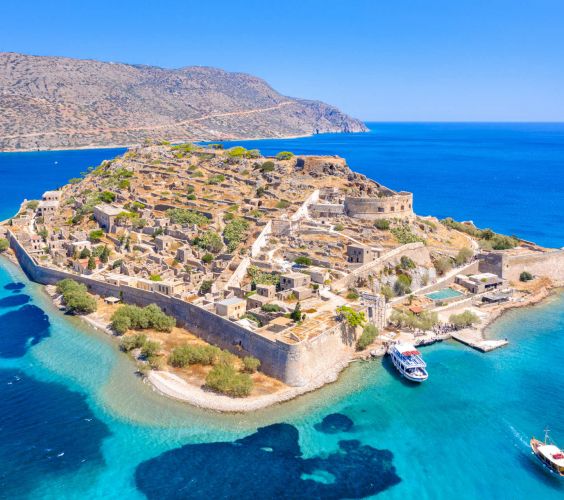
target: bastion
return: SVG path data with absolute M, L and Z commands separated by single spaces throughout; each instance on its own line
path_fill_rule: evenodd
M 344 203 L 344 212 L 350 217 L 368 220 L 391 218 L 409 219 L 414 217 L 413 206 L 413 194 L 409 192 L 401 192 L 395 193 L 390 190 L 389 194 L 377 197 L 362 197 L 346 196 Z

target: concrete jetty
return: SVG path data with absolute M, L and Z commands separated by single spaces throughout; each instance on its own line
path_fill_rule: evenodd
M 462 343 L 482 352 L 488 352 L 504 346 L 508 344 L 508 340 L 489 340 L 483 339 L 480 332 L 467 329 L 463 330 L 457 331 L 451 333 L 452 338 Z

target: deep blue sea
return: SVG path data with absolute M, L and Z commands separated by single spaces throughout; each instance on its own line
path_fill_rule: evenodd
M 564 498 L 564 481 L 546 472 L 529 453 L 528 440 L 549 425 L 555 440 L 564 446 L 564 393 L 561 375 L 564 356 L 564 292 L 530 309 L 509 312 L 487 334 L 510 339 L 509 347 L 484 355 L 449 341 L 423 349 L 431 379 L 417 388 L 401 381 L 385 359 L 355 364 L 343 373 L 338 383 L 280 406 L 243 416 L 208 413 L 161 397 L 135 376 L 133 366 L 108 337 L 55 310 L 38 285 L 29 282 L 17 267 L 0 257 L 0 498 L 121 498 L 358 498 L 362 497 L 439 499 L 510 498 Z M 243 143 L 268 153 L 289 150 L 299 153 L 327 153 L 345 156 L 352 167 L 393 188 L 413 190 L 417 212 L 464 219 L 553 246 L 564 246 L 564 220 L 558 202 L 563 202 L 564 125 L 370 124 L 371 133 L 354 135 L 325 135 L 302 139 Z M 0 154 L 0 218 L 13 214 L 23 197 L 33 198 L 122 150 L 94 150 L 35 153 Z

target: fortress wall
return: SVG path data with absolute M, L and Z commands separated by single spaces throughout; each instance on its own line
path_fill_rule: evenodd
M 238 355 L 252 355 L 261 360 L 261 370 L 268 375 L 275 377 L 292 386 L 301 386 L 333 369 L 336 361 L 344 361 L 349 359 L 349 350 L 342 337 L 336 329 L 327 330 L 311 341 L 289 344 L 260 335 L 212 312 L 180 299 L 128 286 L 119 286 L 97 280 L 91 277 L 49 268 L 40 265 L 27 252 L 10 231 L 8 231 L 10 244 L 17 257 L 21 267 L 32 280 L 42 284 L 55 284 L 62 279 L 69 278 L 85 284 L 92 293 L 104 296 L 122 297 L 123 302 L 143 306 L 155 303 L 165 312 L 175 317 L 178 323 L 208 342 L 229 350 Z
M 564 282 L 564 250 L 557 250 L 549 252 L 532 252 L 527 254 L 515 255 L 506 255 L 502 262 L 503 272 L 503 278 L 513 281 L 518 281 L 521 272 L 526 271 L 530 272 L 533 276 L 545 276 L 550 278 L 555 282 Z
M 386 218 L 410 218 L 414 215 L 412 206 L 413 200 L 413 193 L 402 192 L 389 196 L 380 198 L 372 197 L 345 197 L 344 206 L 345 213 L 350 217 L 371 220 Z

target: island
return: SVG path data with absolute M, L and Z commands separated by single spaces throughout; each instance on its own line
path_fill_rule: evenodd
M 105 161 L 62 187 L 44 193 L 41 200 L 25 200 L 17 214 L 0 226 L 0 250 L 15 260 L 32 280 L 45 285 L 58 306 L 114 336 L 145 379 L 163 394 L 205 408 L 221 411 L 250 411 L 284 401 L 337 380 L 339 374 L 351 361 L 384 355 L 390 344 L 400 341 L 421 345 L 451 338 L 485 352 L 506 344 L 505 339 L 486 339 L 483 329 L 506 309 L 530 304 L 545 298 L 552 288 L 564 284 L 564 250 L 546 248 L 464 222 L 415 214 L 412 192 L 395 191 L 352 170 L 341 157 L 296 155 L 285 150 L 270 158 L 240 146 L 225 149 L 221 144 L 197 145 L 190 143 L 172 144 L 162 140 L 148 140 L 114 159 Z

